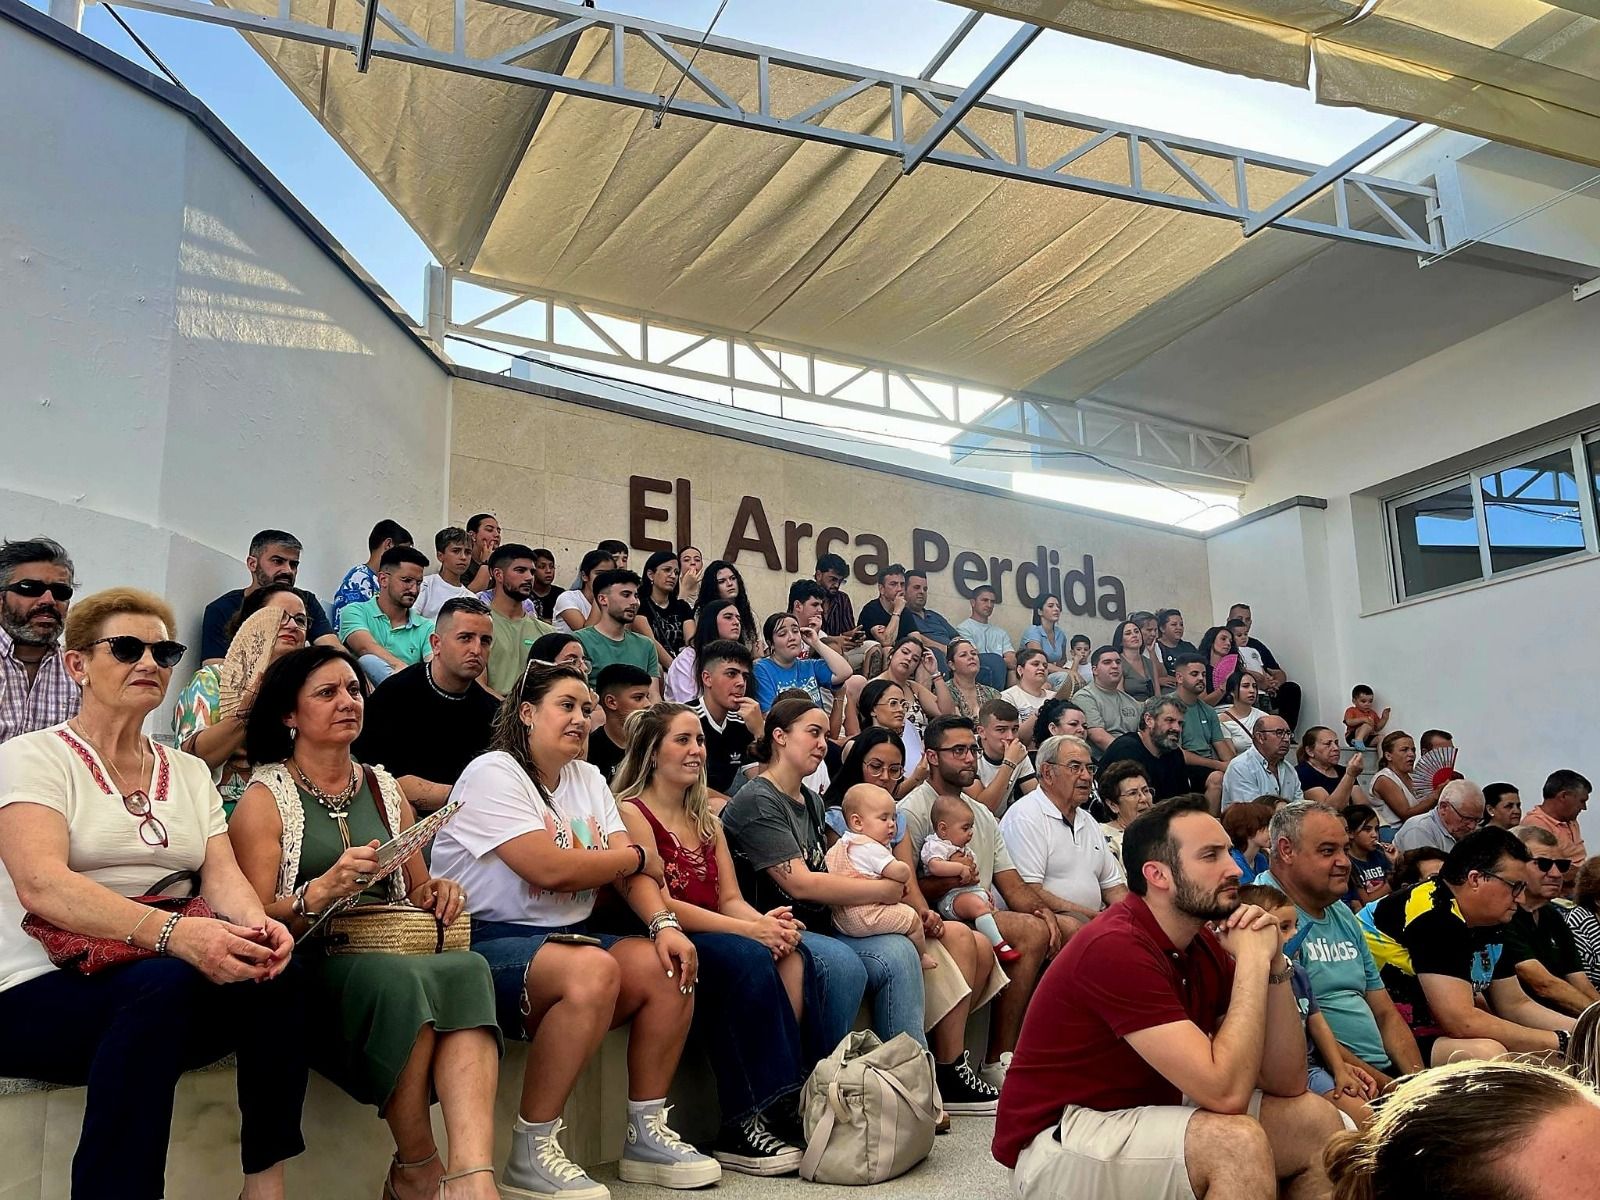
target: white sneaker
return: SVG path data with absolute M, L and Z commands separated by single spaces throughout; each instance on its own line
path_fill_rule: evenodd
M 1007 1072 L 1012 1061 L 1013 1055 L 1010 1051 L 1002 1053 L 997 1062 L 983 1064 L 980 1069 L 979 1074 L 982 1079 L 997 1091 L 1003 1087 Z

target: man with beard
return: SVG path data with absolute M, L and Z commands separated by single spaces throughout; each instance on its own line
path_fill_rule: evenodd
M 533 642 L 553 631 L 552 627 L 526 611 L 524 602 L 529 599 L 535 571 L 533 550 L 525 545 L 513 543 L 499 546 L 493 551 L 488 567 L 493 583 L 493 594 L 490 603 L 493 639 L 488 658 L 487 685 L 496 695 L 504 695 L 517 685 L 526 667 Z
M 655 645 L 651 639 L 632 631 L 631 626 L 639 611 L 639 590 L 642 581 L 636 573 L 623 569 L 612 569 L 599 572 L 593 579 L 594 602 L 599 614 L 596 622 L 574 631 L 590 663 L 590 686 L 597 686 L 599 674 L 604 668 L 615 663 L 625 663 L 645 671 L 651 678 L 650 691 L 652 703 L 660 699 L 660 664 Z
M 251 542 L 245 564 L 251 575 L 251 584 L 246 588 L 224 593 L 205 607 L 202 626 L 201 655 L 204 664 L 220 663 L 227 652 L 229 643 L 228 627 L 238 612 L 246 596 L 272 583 L 296 584 L 303 544 L 293 535 L 281 530 L 268 529 L 258 532 Z M 340 640 L 316 596 L 309 591 L 296 588 L 306 607 L 308 622 L 308 642 L 339 647 Z
M 420 814 L 442 806 L 467 763 L 486 749 L 499 703 L 479 683 L 487 664 L 493 640 L 493 621 L 488 607 L 474 597 L 456 597 L 443 603 L 430 639 L 431 658 L 396 672 L 375 689 L 367 701 L 362 731 L 352 750 L 358 761 L 384 766 L 396 778 L 406 797 Z
M 1292 731 L 1283 717 L 1268 713 L 1257 721 L 1252 730 L 1252 748 L 1232 759 L 1223 772 L 1221 799 L 1223 809 L 1234 803 L 1253 801 L 1263 796 L 1275 796 L 1291 802 L 1303 800 L 1303 791 L 1295 766 L 1287 760 Z
M 62 545 L 43 537 L 24 541 L 9 541 L 0 546 L 0 657 L 0 744 L 15 736 L 60 724 L 78 713 L 81 689 L 64 668 L 59 639 L 74 589 L 74 566 Z
M 1316 1002 L 1330 1026 L 1347 1062 L 1366 1070 L 1385 1088 L 1394 1076 L 1418 1072 L 1426 1066 L 1416 1041 L 1385 987 L 1354 912 L 1343 901 L 1350 877 L 1349 836 L 1342 813 L 1328 805 L 1305 801 L 1279 806 L 1268 828 L 1269 871 L 1255 881 L 1280 889 L 1297 908 L 1299 948 L 1295 956 L 1309 974 Z
M 927 781 L 906 795 L 897 806 L 905 821 L 905 843 L 919 849 L 933 829 L 932 807 L 940 797 L 960 799 L 972 811 L 974 824 L 971 840 L 966 848 L 974 862 L 965 876 L 925 876 L 918 881 L 925 901 L 936 909 L 944 895 L 956 887 L 979 886 L 999 893 L 1007 908 L 994 914 L 1003 937 L 1022 957 L 1006 967 L 1012 981 L 996 1001 L 982 1077 L 991 1087 L 1001 1087 L 1031 994 L 1046 961 L 1058 951 L 1063 941 L 1063 929 L 1045 896 L 1036 887 L 1024 881 L 1009 856 L 995 816 L 983 804 L 967 794 L 976 782 L 979 747 L 974 723 L 965 717 L 943 716 L 931 721 L 923 737 Z M 1064 923 L 1073 930 L 1077 922 L 1065 917 Z
M 1129 895 L 1087 925 L 1046 974 L 1026 1020 L 997 1115 L 993 1156 L 1013 1171 L 1012 1184 L 1023 1200 L 1057 1200 L 1061 1197 L 1137 1197 L 1142 1200 L 1237 1197 L 1327 1197 L 1332 1190 L 1321 1165 L 1323 1144 L 1344 1126 L 1334 1107 L 1307 1091 L 1306 1042 L 1277 923 L 1268 912 L 1238 903 L 1239 868 L 1231 858 L 1229 837 L 1198 794 L 1164 801 L 1134 820 L 1123 837 Z
M 1189 792 L 1189 778 L 1181 747 L 1184 716 L 1181 705 L 1170 696 L 1156 696 L 1144 703 L 1137 732 L 1124 734 L 1110 743 L 1099 762 L 1102 771 L 1113 763 L 1126 760 L 1138 763 L 1151 787 L 1156 801 L 1166 800 Z M 1214 798 L 1207 796 L 1208 804 Z
M 434 622 L 414 612 L 427 564 L 426 556 L 409 546 L 396 546 L 385 552 L 379 567 L 379 591 L 370 599 L 346 604 L 340 613 L 340 635 L 348 650 L 357 657 L 369 680 L 376 685 L 409 666 L 422 662 L 428 653 Z
M 1564 875 L 1571 868 L 1571 861 L 1559 855 L 1559 838 L 1545 828 L 1525 824 L 1513 831 L 1533 856 L 1527 868 L 1527 887 L 1518 901 L 1518 909 L 1505 932 L 1504 955 L 1514 967 L 1518 978 L 1527 991 L 1550 1008 L 1577 1016 L 1592 1003 L 1600 1002 L 1600 995 L 1585 973 L 1576 940 L 1564 917 L 1552 901 L 1561 895 Z

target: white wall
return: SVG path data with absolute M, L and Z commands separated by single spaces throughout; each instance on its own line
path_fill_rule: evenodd
M 1394 710 L 1393 729 L 1446 728 L 1456 735 L 1466 775 L 1481 783 L 1504 779 L 1519 785 L 1528 804 L 1551 769 L 1568 766 L 1600 781 L 1600 748 L 1591 731 L 1600 643 L 1589 618 L 1600 583 L 1600 560 L 1589 559 L 1397 606 L 1385 594 L 1383 547 L 1375 529 L 1377 497 L 1356 494 L 1406 476 L 1420 484 L 1430 468 L 1496 443 L 1509 450 L 1518 437 L 1537 440 L 1564 424 L 1600 423 L 1594 349 L 1600 345 L 1600 305 L 1561 298 L 1251 439 L 1255 478 L 1244 505 L 1252 511 L 1299 493 L 1327 498 L 1320 554 L 1314 520 L 1302 520 L 1302 546 L 1283 515 L 1211 541 L 1213 592 L 1225 604 L 1229 574 L 1240 569 L 1239 547 L 1251 540 L 1278 539 L 1260 550 L 1292 576 L 1301 557 L 1308 565 L 1307 590 L 1326 595 L 1326 617 L 1308 616 L 1294 657 L 1279 651 L 1293 675 L 1310 662 L 1316 685 L 1307 714 L 1336 726 L 1354 682 L 1370 682 Z M 1258 603 L 1255 616 L 1263 636 L 1279 650 L 1277 615 Z M 1600 846 L 1600 812 L 1592 812 L 1587 836 Z M 1326 583 L 1314 574 L 1316 559 L 1325 562 Z
M 126 82 L 5 21 L 0 26 L 0 251 L 0 396 L 7 434 L 0 442 L 0 537 L 55 536 L 73 553 L 85 589 L 127 582 L 161 591 L 180 613 L 180 635 L 195 645 L 203 603 L 246 579 L 241 560 L 256 528 L 285 527 L 305 541 L 301 581 L 326 597 L 344 569 L 365 557 L 365 537 L 376 518 L 395 516 L 428 546 L 445 513 L 450 411 L 448 376 L 262 189 L 189 118 Z

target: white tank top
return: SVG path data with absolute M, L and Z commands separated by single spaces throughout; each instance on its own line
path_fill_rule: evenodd
M 1401 820 L 1384 802 L 1378 795 L 1376 784 L 1378 780 L 1387 779 L 1393 781 L 1406 795 L 1415 798 L 1415 794 L 1407 781 L 1390 768 L 1386 767 L 1376 773 L 1373 779 L 1373 786 L 1369 791 L 1371 802 L 1382 826 L 1392 826 L 1401 824 Z

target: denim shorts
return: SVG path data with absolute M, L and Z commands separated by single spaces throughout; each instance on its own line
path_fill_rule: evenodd
M 1309 1066 L 1308 1071 L 1308 1091 L 1316 1095 L 1326 1096 L 1333 1092 L 1336 1086 L 1333 1076 L 1324 1068 L 1320 1066 Z
M 472 923 L 472 949 L 488 961 L 494 988 L 498 1023 L 506 1036 L 525 1041 L 530 1038 L 525 1024 L 528 1008 L 525 992 L 527 969 L 548 936 L 558 933 L 582 934 L 596 938 L 606 951 L 623 938 L 617 935 L 590 931 L 583 922 L 561 927 L 548 927 L 506 922 L 481 921 L 474 919 Z
M 968 894 L 980 894 L 988 898 L 988 890 L 977 885 L 954 888 L 945 894 L 939 901 L 937 905 L 937 912 L 942 919 L 949 921 L 956 921 L 961 920 L 955 914 L 953 906 L 958 897 Z M 991 898 L 991 908 L 993 903 Z

